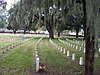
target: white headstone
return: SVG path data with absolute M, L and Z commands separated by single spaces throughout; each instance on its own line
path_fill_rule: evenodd
M 70 47 L 70 44 L 69 45 Z
M 73 45 L 73 47 L 74 49 L 75 45 Z
M 79 45 L 79 40 L 78 43 Z
M 81 51 L 81 46 L 80 49 Z
M 75 60 L 75 54 L 72 54 L 72 60 Z
M 70 44 L 70 48 L 71 46 L 73 44 Z
M 85 54 L 86 50 L 84 47 L 84 52 Z
M 81 45 L 84 46 L 84 43 Z
M 36 60 L 38 58 L 38 54 L 36 54 L 35 56 Z
M 38 53 L 36 50 L 36 55 Z
M 59 49 L 59 45 L 57 49 L 58 51 Z
M 69 45 L 70 47 L 70 42 Z
M 70 47 L 70 42 L 69 45 Z
M 71 46 L 72 48 L 72 43 Z
M 95 57 L 97 58 L 98 57 L 98 53 L 95 53 Z
M 39 58 L 36 58 L 36 72 L 40 71 L 39 70 Z
M 78 46 L 76 46 L 76 49 L 78 49 Z
M 99 51 L 100 53 L 100 49 L 99 47 Z
M 67 56 L 71 55 L 70 54 L 68 50 L 67 52 Z
M 37 47 L 35 50 L 37 51 Z
M 80 65 L 82 66 L 84 64 L 83 61 L 83 57 L 80 57 L 79 64 Z
M 62 46 L 60 51 L 62 52 L 63 50 Z
M 59 45 L 59 52 L 61 48 Z
M 66 52 L 65 48 L 63 53 L 65 54 Z

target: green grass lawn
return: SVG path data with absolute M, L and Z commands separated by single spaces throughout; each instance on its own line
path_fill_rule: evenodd
M 82 56 L 84 57 L 84 54 L 82 50 L 80 51 L 77 50 L 66 45 L 66 42 L 65 44 L 61 43 L 58 39 L 51 40 L 54 42 L 58 45 L 61 46 L 67 50 L 65 51 L 69 50 L 71 54 L 75 53 L 76 55 L 76 61 L 72 61 L 71 58 L 71 55 L 70 56 L 70 57 L 67 57 L 66 54 L 64 54 L 56 49 L 56 48 L 52 46 L 52 45 L 47 37 L 44 37 L 38 44 L 38 50 L 39 54 L 38 54 L 40 59 L 40 63 L 44 64 L 46 67 L 46 72 L 43 74 L 42 75 L 83 75 L 84 73 L 84 66 L 79 66 L 79 57 Z M 33 37 L 31 38 L 27 37 L 23 37 L 19 36 L 21 37 L 16 36 L 18 37 L 13 36 L 0 36 L 0 37 L 4 37 L 2 38 L 5 39 L 9 41 L 10 38 L 12 38 L 16 39 L 16 41 L 24 41 L 26 39 L 31 39 L 27 42 L 25 42 L 25 43 L 13 48 L 13 49 L 10 50 L 3 54 L 0 54 L 0 75 L 41 75 L 40 73 L 35 73 L 35 46 L 36 42 L 42 37 Z M 99 74 L 100 64 L 100 54 L 99 52 L 99 57 L 95 59 L 95 71 L 96 75 L 99 75 L 100 73 Z M 11 43 L 12 43 L 16 42 L 14 41 L 15 42 L 0 43 L 0 48 L 7 45 Z M 66 40 L 67 36 L 65 39 L 62 38 L 60 39 L 64 41 L 67 42 Z M 81 44 L 83 41 L 80 40 Z M 0 50 L 1 52 L 2 50 L 0 49 Z M 71 38 L 70 41 L 72 40 Z
M 7 52 L 7 53 L 2 55 L 2 57 L 0 57 L 0 70 L 2 71 L 0 75 L 2 74 L 3 75 L 29 75 L 30 74 L 32 69 L 33 69 L 34 65 L 34 60 L 33 62 L 34 58 L 33 55 L 34 57 L 33 53 L 34 55 L 34 47 L 37 40 L 38 39 L 33 40 L 35 39 L 31 39 L 30 41 L 25 43 L 25 44 L 19 46 L 13 49 L 9 52 Z
M 70 53 L 70 57 L 73 53 L 75 53 L 77 58 L 82 57 L 83 56 L 84 58 L 84 56 L 83 51 L 76 50 L 75 48 L 72 48 L 68 46 L 67 45 L 66 43 L 64 44 L 57 39 L 53 40 L 55 43 L 62 47 L 66 49 L 67 52 L 69 49 Z M 65 40 L 64 40 L 65 42 L 67 41 Z
M 82 70 L 83 72 L 83 67 L 78 65 L 78 62 L 74 62 L 69 58 L 65 55 L 58 51 L 54 49 L 49 41 L 49 39 L 46 39 L 46 38 L 42 40 L 39 45 L 39 55 L 41 63 L 45 64 L 47 68 L 45 69 L 47 69 L 47 73 L 51 75 L 68 75 L 66 74 L 71 75 L 80 75 L 81 74 L 82 75 L 83 74 Z

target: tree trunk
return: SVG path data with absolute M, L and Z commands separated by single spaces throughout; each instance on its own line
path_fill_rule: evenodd
M 87 32 L 86 41 L 86 48 L 85 61 L 85 75 L 93 75 L 94 65 L 94 57 L 95 51 L 94 47 L 95 45 L 95 41 L 94 43 L 95 37 L 93 35 L 91 40 L 90 36 L 91 36 L 89 31 L 90 29 L 91 28 L 87 28 Z
M 16 30 L 13 30 L 14 34 L 16 34 Z
M 54 30 L 53 32 L 54 26 L 53 19 L 53 15 L 54 14 L 50 15 L 49 10 L 49 0 L 46 0 L 45 3 L 45 22 L 46 28 L 49 33 L 49 38 L 54 39 Z
M 82 0 L 83 6 L 84 17 L 83 18 L 83 24 L 84 36 L 84 41 L 86 38 L 86 0 Z
M 99 6 L 98 6 L 100 2 L 99 0 L 86 0 L 86 47 L 85 62 L 85 75 L 93 75 L 94 67 L 94 56 L 97 46 L 96 47 L 97 41 L 96 43 L 97 39 L 97 32 L 98 28 L 96 27 L 99 27 L 99 18 L 98 18 L 100 15 L 98 14 L 99 12 Z
M 26 34 L 26 30 L 25 29 L 23 34 Z
M 24 31 L 23 35 L 24 34 L 26 34 L 27 26 L 25 26 Z
M 60 32 L 58 32 L 58 37 L 60 37 Z
M 84 38 L 83 38 L 85 41 L 86 37 L 86 29 L 83 29 L 84 33 Z
M 46 22 L 46 28 L 49 33 L 49 38 L 54 39 L 54 37 L 53 26 L 50 25 L 50 20 L 49 23 L 47 20 Z
M 50 30 L 49 33 L 49 38 L 54 39 L 54 35 L 53 30 Z
M 78 38 L 79 28 L 80 27 L 76 27 L 76 38 Z

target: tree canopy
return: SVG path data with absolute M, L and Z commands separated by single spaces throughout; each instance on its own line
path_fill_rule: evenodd
M 7 2 L 3 0 L 0 0 L 0 28 L 5 28 L 6 26 L 6 10 L 5 12 L 6 8 Z

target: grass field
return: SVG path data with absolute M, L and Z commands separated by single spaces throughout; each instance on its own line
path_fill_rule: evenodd
M 52 45 L 47 37 L 44 37 L 38 44 L 38 52 L 39 52 L 38 54 L 40 59 L 40 63 L 44 64 L 46 67 L 46 72 L 43 74 L 39 73 L 35 73 L 35 46 L 36 42 L 42 37 L 28 37 L 16 36 L 18 37 L 14 36 L 0 36 L 0 75 L 83 75 L 84 73 L 84 66 L 79 66 L 79 57 L 81 56 L 85 57 L 84 56 L 83 50 L 79 51 L 66 45 L 66 43 L 64 44 L 57 39 L 59 38 L 57 38 L 53 40 L 52 41 L 58 45 L 66 49 L 66 51 L 69 50 L 71 54 L 73 53 L 77 54 L 76 55 L 76 59 L 75 61 L 71 60 L 71 55 L 68 58 L 66 55 L 59 51 Z M 100 75 L 100 53 L 98 53 L 98 57 L 95 60 L 95 70 L 94 75 Z M 4 53 L 2 53 L 2 47 L 4 47 L 10 44 L 13 44 L 17 42 L 22 42 L 26 40 L 28 39 L 29 40 L 21 44 L 15 46 L 9 50 Z M 65 39 L 61 38 L 62 41 L 67 42 L 69 42 L 65 40 L 67 39 L 66 38 L 70 38 L 68 37 L 65 38 Z M 78 40 L 82 43 L 84 41 L 80 40 Z M 69 40 L 72 41 L 72 39 Z M 75 39 L 74 41 L 76 41 Z

